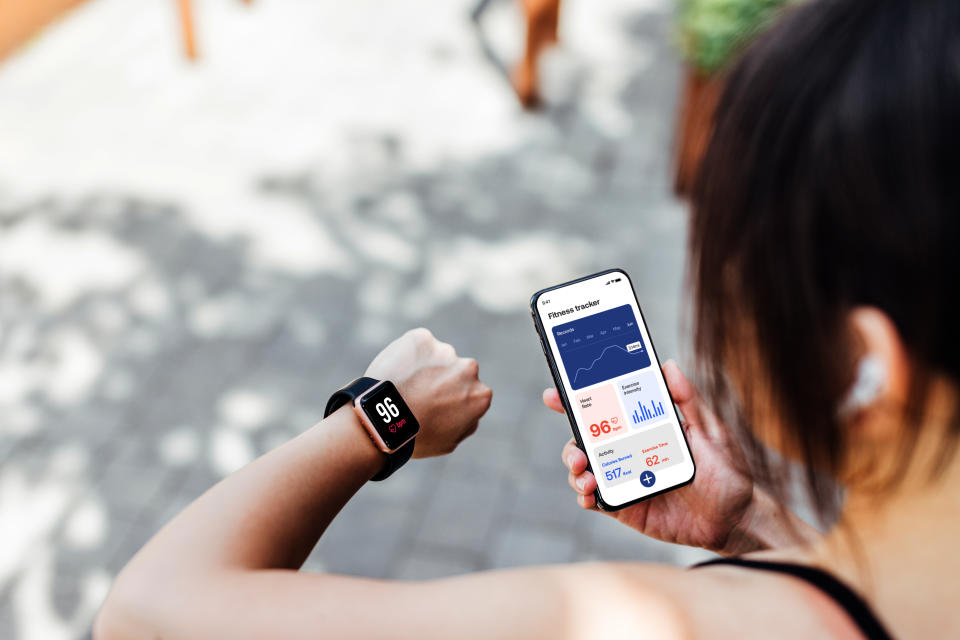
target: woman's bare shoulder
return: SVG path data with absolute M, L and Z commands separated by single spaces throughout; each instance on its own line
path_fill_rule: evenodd
M 252 638 L 260 637 L 313 638 L 319 628 L 338 638 L 484 639 L 535 638 L 570 640 L 599 637 L 636 638 L 652 637 L 673 639 L 706 638 L 828 638 L 856 637 L 842 614 L 831 622 L 830 603 L 824 613 L 822 598 L 787 578 L 722 568 L 690 570 L 666 565 L 631 563 L 584 563 L 555 566 L 508 569 L 426 581 L 396 581 L 279 570 L 235 573 L 206 585 L 204 592 L 210 594 L 205 606 L 171 627 L 169 636 Z
M 619 565 L 634 573 L 641 590 L 658 589 L 669 599 L 671 607 L 684 622 L 691 638 L 769 638 L 772 634 L 781 639 L 800 638 L 843 638 L 860 637 L 856 625 L 836 603 L 820 590 L 805 582 L 789 576 L 727 565 L 710 566 L 694 569 L 643 564 Z
M 769 638 L 774 630 L 777 638 L 855 638 L 857 630 L 836 605 L 814 588 L 791 578 L 766 573 L 718 567 L 698 569 L 646 563 L 584 563 L 568 565 L 496 571 L 413 584 L 422 597 L 477 603 L 482 606 L 460 608 L 455 617 L 477 616 L 465 626 L 478 629 L 493 620 L 493 624 L 477 637 L 547 637 L 551 638 L 620 637 L 702 638 Z M 504 634 L 503 620 L 512 620 L 508 633 Z

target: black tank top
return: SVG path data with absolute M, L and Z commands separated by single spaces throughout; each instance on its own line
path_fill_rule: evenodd
M 859 628 L 867 640 L 892 640 L 892 636 L 886 630 L 866 602 L 845 584 L 827 572 L 813 567 L 789 563 L 761 561 L 736 558 L 721 558 L 697 564 L 692 569 L 720 565 L 727 565 L 785 574 L 804 580 L 828 596 L 842 608 Z

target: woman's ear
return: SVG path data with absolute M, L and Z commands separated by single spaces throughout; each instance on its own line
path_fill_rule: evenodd
M 856 376 L 839 409 L 841 417 L 853 425 L 859 436 L 874 439 L 884 439 L 895 436 L 900 426 L 899 418 L 907 396 L 909 381 L 909 357 L 895 325 L 885 313 L 875 307 L 858 307 L 850 313 L 848 321 L 863 350 L 857 366 Z

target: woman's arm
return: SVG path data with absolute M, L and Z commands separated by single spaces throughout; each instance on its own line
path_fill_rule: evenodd
M 383 461 L 349 408 L 340 410 L 295 439 L 259 459 L 209 490 L 154 537 L 121 573 L 97 619 L 93 636 L 99 640 L 134 638 L 198 638 L 242 640 L 248 638 L 364 638 L 467 639 L 518 638 L 581 639 L 629 629 L 651 631 L 651 637 L 685 637 L 683 618 L 662 591 L 663 584 L 683 573 L 667 567 L 648 567 L 641 581 L 626 567 L 587 565 L 498 572 L 425 582 L 393 582 L 295 571 L 339 509 L 379 468 Z
M 345 406 L 296 438 L 264 456 L 214 486 L 168 524 L 133 558 L 117 579 L 96 623 L 99 638 L 138 636 L 145 630 L 191 630 L 207 615 L 222 618 L 226 613 L 213 605 L 234 589 L 233 584 L 248 584 L 247 578 L 271 570 L 299 568 L 324 530 L 351 496 L 380 469 L 385 459 L 369 439 L 351 408 Z M 475 429 L 491 400 L 491 390 L 479 381 L 477 363 L 472 359 L 458 358 L 452 346 L 436 341 L 427 330 L 413 330 L 389 346 L 373 361 L 366 375 L 394 382 L 421 423 L 414 458 L 448 453 Z
M 376 473 L 383 459 L 347 406 L 294 439 L 218 483 L 167 524 L 122 570 L 95 622 L 94 635 L 99 639 L 146 637 L 190 637 L 200 632 L 214 638 L 219 624 L 243 620 L 236 609 L 258 600 L 249 590 L 249 575 L 268 575 L 265 570 L 298 569 L 328 524 L 355 492 Z
M 343 409 L 214 486 L 160 531 L 121 572 L 95 622 L 94 636 L 99 640 L 130 638 L 231 638 L 384 638 L 447 639 L 620 637 L 625 630 L 646 632 L 651 637 L 686 637 L 683 618 L 673 604 L 689 574 L 673 568 L 588 565 L 495 572 L 426 582 L 396 582 L 296 572 L 329 522 L 356 491 L 378 470 L 384 461 L 349 408 Z M 414 457 L 447 453 L 472 432 L 490 402 L 490 390 L 478 381 L 476 361 L 457 358 L 453 349 L 420 330 L 406 335 L 382 352 L 367 371 L 370 376 L 394 381 L 422 425 Z

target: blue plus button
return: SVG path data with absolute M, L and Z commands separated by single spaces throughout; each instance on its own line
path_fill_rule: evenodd
M 640 480 L 643 485 L 648 488 L 653 486 L 656 480 L 655 474 L 650 471 L 644 471 L 640 476 Z

